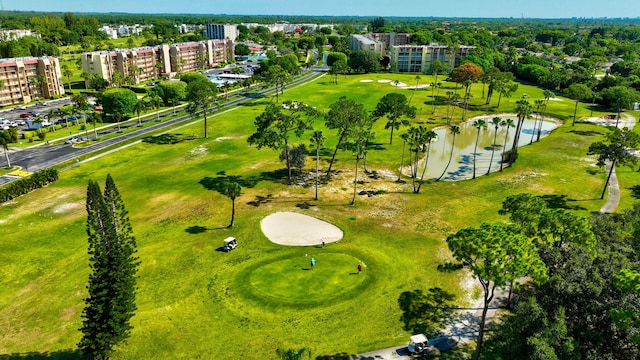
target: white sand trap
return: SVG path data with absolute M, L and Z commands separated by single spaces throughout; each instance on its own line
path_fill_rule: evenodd
M 400 82 L 398 84 L 392 83 L 390 83 L 390 85 L 399 87 L 407 87 L 407 84 Z
M 379 82 L 377 83 L 389 83 L 393 80 L 387 79 L 381 79 L 377 81 Z
M 262 230 L 269 240 L 278 244 L 292 246 L 308 246 L 321 244 L 323 240 L 326 243 L 339 241 L 343 236 L 343 232 L 337 227 L 329 223 L 313 217 L 293 212 L 277 212 L 266 217 L 262 220 L 261 225 Z
M 554 101 L 564 101 L 563 99 L 559 98 L 558 98 L 552 97 L 554 98 L 549 98 L 549 100 Z
M 369 83 L 374 81 L 370 79 L 362 79 L 364 80 L 360 80 L 360 82 L 365 83 Z
M 430 86 L 427 84 L 423 84 L 421 85 L 406 87 L 406 89 L 411 89 L 411 90 L 427 88 Z

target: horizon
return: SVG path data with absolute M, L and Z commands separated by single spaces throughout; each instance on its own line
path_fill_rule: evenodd
M 533 6 L 524 0 L 488 0 L 481 3 L 476 0 L 459 0 L 455 2 L 429 4 L 419 0 L 405 0 L 401 6 L 389 7 L 387 1 L 375 0 L 351 0 L 347 2 L 336 0 L 325 0 L 321 3 L 291 3 L 285 0 L 272 0 L 268 2 L 260 0 L 242 0 L 214 5 L 197 1 L 185 4 L 164 0 L 140 0 L 136 2 L 125 0 L 112 0 L 108 2 L 95 3 L 82 0 L 32 0 L 28 2 L 17 0 L 0 0 L 3 10 L 9 12 L 13 11 L 47 13 L 112 14 L 220 16 L 281 16 L 318 17 L 368 17 L 401 18 L 497 19 L 640 19 L 640 9 L 626 0 L 611 0 L 604 6 L 599 2 L 588 0 L 567 0 L 560 2 L 553 0 L 540 0 Z

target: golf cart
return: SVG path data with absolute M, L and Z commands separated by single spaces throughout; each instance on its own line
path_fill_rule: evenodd
M 236 248 L 237 246 L 237 242 L 235 237 L 229 237 L 225 239 L 224 240 L 225 244 L 223 249 L 224 249 L 225 252 L 228 252 Z
M 410 337 L 410 341 L 408 345 L 408 349 L 411 354 L 422 354 L 428 349 L 429 345 L 429 341 L 427 337 L 423 334 L 418 334 Z

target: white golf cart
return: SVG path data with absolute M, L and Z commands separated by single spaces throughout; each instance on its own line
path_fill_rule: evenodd
M 427 337 L 423 334 L 418 334 L 410 337 L 410 341 L 408 345 L 408 349 L 411 354 L 422 354 L 428 349 L 429 345 L 429 341 Z
M 228 252 L 236 248 L 237 246 L 237 242 L 235 237 L 229 237 L 225 239 L 224 240 L 225 244 L 223 249 L 224 249 L 225 252 Z

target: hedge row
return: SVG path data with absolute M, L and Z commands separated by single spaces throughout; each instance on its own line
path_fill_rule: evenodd
M 50 183 L 54 182 L 58 180 L 58 172 L 54 169 L 43 169 L 45 170 L 38 171 L 29 176 L 13 182 L 0 189 L 0 203 L 6 202 L 37 189 L 45 186 Z

